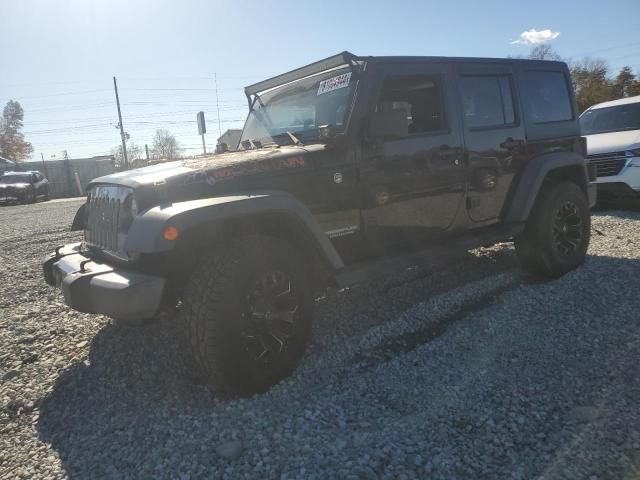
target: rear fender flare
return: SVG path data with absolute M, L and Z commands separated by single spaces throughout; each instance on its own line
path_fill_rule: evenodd
M 572 152 L 555 152 L 541 155 L 530 159 L 519 177 L 507 211 L 504 217 L 504 222 L 526 222 L 535 202 L 536 198 L 542 187 L 544 181 L 553 171 L 573 166 L 579 173 L 580 182 L 579 187 L 587 194 L 589 185 L 588 174 L 585 159 L 579 154 Z

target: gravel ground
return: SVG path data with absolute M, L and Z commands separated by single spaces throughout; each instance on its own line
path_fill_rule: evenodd
M 479 479 L 483 478 L 610 479 L 640 478 L 640 212 L 607 211 L 595 213 L 593 239 L 586 265 L 554 282 L 534 284 L 520 273 L 510 244 L 475 251 L 442 272 L 417 271 L 319 299 L 312 345 L 296 373 L 266 394 L 247 399 L 225 400 L 215 398 L 197 382 L 181 352 L 180 329 L 170 316 L 143 328 L 114 328 L 105 317 L 72 312 L 41 278 L 40 259 L 57 245 L 79 238 L 67 229 L 80 200 L 0 208 L 0 261 L 3 284 L 0 297 L 0 478 L 228 478 Z

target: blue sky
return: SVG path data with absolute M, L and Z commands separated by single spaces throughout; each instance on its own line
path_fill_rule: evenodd
M 0 104 L 15 98 L 24 106 L 26 138 L 34 144 L 34 158 L 58 156 L 66 149 L 72 157 L 107 153 L 120 142 L 111 76 L 118 78 L 125 127 L 137 145 L 150 144 L 155 128 L 165 128 L 174 133 L 189 154 L 201 151 L 194 115 L 200 110 L 206 111 L 209 149 L 214 146 L 218 128 L 213 74 L 217 74 L 222 130 L 241 126 L 247 111 L 242 86 L 347 49 L 360 55 L 388 55 L 507 56 L 527 53 L 532 46 L 516 42 L 523 32 L 550 30 L 551 44 L 562 56 L 579 58 L 587 55 L 606 59 L 614 70 L 629 64 L 640 74 L 640 0 L 526 1 L 351 1 L 324 1 L 106 0 L 0 0 L 0 61 Z

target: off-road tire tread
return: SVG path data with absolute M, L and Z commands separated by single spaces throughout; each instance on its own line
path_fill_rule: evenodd
M 228 281 L 230 276 L 236 274 L 243 267 L 245 252 L 264 252 L 272 248 L 285 248 L 295 256 L 295 247 L 282 240 L 261 235 L 251 235 L 228 241 L 221 241 L 212 246 L 211 253 L 202 256 L 186 287 L 181 310 L 182 321 L 185 326 L 188 346 L 196 366 L 204 376 L 208 385 L 216 394 L 224 396 L 244 393 L 226 379 L 219 355 L 220 349 L 216 348 L 216 342 L 221 336 L 221 324 L 217 321 L 211 321 L 212 318 L 221 318 L 225 314 L 220 310 L 224 300 L 230 296 L 233 282 Z
M 589 212 L 588 201 L 585 194 L 575 183 L 568 181 L 561 182 L 551 182 L 544 184 L 536 199 L 524 231 L 519 237 L 515 238 L 515 248 L 521 265 L 524 270 L 535 277 L 542 278 L 557 278 L 580 265 L 583 261 L 564 265 L 555 260 L 551 251 L 551 245 L 547 243 L 542 234 L 548 227 L 549 213 L 560 199 L 570 197 L 577 202 L 582 212 Z M 583 246 L 585 252 L 588 247 L 590 231 L 590 213 L 586 217 L 586 224 L 583 228 L 584 241 Z

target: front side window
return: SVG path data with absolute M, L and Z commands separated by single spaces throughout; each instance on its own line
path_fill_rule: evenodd
M 442 76 L 432 75 L 418 75 L 420 76 L 391 77 L 385 80 L 376 107 L 378 111 L 388 111 L 401 108 L 406 114 L 409 134 L 421 134 L 445 130 L 447 129 L 442 83 Z
M 256 95 L 255 100 L 244 127 L 240 145 L 249 140 L 264 143 L 290 142 L 289 132 L 302 141 L 311 141 L 318 136 L 318 127 L 325 125 L 332 125 L 337 133 L 344 132 L 346 118 L 354 83 L 350 69 L 346 68 L 339 68 L 289 83 Z
M 463 76 L 460 81 L 462 100 L 463 113 L 465 124 L 468 128 L 484 128 L 499 127 L 515 124 L 515 112 L 510 77 L 506 75 L 487 75 L 485 76 Z
M 610 107 L 590 109 L 583 113 L 580 118 L 581 133 L 586 135 L 621 131 L 640 130 L 640 103 L 634 103 L 632 104 L 622 105 Z
M 572 104 L 567 81 L 564 74 L 559 71 L 526 71 L 527 96 L 526 101 L 528 105 L 528 110 L 534 123 L 542 123 L 573 120 L 573 115 Z

